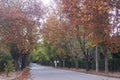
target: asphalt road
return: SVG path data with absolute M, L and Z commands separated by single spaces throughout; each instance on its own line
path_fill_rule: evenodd
M 106 77 L 94 75 L 88 74 L 77 72 L 66 70 L 57 69 L 49 67 L 46 67 L 35 64 L 31 64 L 31 68 L 30 73 L 32 79 L 27 79 L 30 80 L 120 80 L 120 79 Z

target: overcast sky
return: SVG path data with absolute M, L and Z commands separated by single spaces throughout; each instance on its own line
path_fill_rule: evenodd
M 52 0 L 42 0 L 43 4 L 44 2 L 44 5 L 48 6 L 46 5 L 50 5 L 50 1 Z

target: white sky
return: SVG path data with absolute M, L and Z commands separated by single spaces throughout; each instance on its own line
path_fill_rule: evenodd
M 42 0 L 43 4 L 44 2 L 44 5 L 48 6 L 46 5 L 50 5 L 51 0 Z

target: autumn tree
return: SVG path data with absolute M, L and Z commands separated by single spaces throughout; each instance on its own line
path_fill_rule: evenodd
M 111 52 L 118 51 L 119 49 L 118 50 L 119 44 L 119 38 L 112 35 L 112 33 L 117 33 L 113 31 L 115 30 L 113 29 L 115 24 L 111 22 L 112 18 L 110 13 L 113 12 L 113 8 L 111 8 L 110 4 L 113 3 L 111 0 L 96 1 L 96 0 L 91 2 L 87 0 L 85 0 L 84 5 L 85 5 L 84 7 L 86 11 L 84 13 L 85 17 L 82 18 L 88 17 L 86 18 L 88 19 L 84 22 L 88 22 L 86 23 L 87 25 L 87 30 L 88 28 L 90 32 L 90 36 L 89 38 L 93 45 L 98 46 L 99 46 L 103 49 L 101 49 L 104 56 L 105 62 L 105 71 L 107 74 L 108 70 L 108 56 L 109 56 Z M 96 68 L 99 66 L 95 65 L 97 66 Z M 112 14 L 113 16 L 113 13 Z
M 83 1 L 81 0 L 77 0 L 69 1 L 61 0 L 57 2 L 61 4 L 60 9 L 61 7 L 62 12 L 68 20 L 68 21 L 70 25 L 69 27 L 68 27 L 70 31 L 67 33 L 69 34 L 71 38 L 70 37 L 70 42 L 69 42 L 71 45 L 72 54 L 75 56 L 75 60 L 76 59 L 80 58 L 77 56 L 80 55 L 81 51 L 82 53 L 83 54 L 85 58 L 87 63 L 86 64 L 86 69 L 89 70 L 89 65 L 92 55 L 90 54 L 89 53 L 90 48 L 88 47 L 90 43 L 89 39 L 88 41 L 89 32 L 86 27 L 86 26 L 83 25 L 83 23 L 84 23 L 82 19 L 83 19 L 82 16 L 84 10 L 83 9 Z M 77 61 L 76 63 L 78 63 Z
M 68 46 L 66 44 L 66 40 L 67 38 L 65 36 L 65 27 L 64 22 L 61 22 L 59 18 L 58 18 L 56 14 L 53 16 L 51 15 L 47 17 L 47 20 L 44 26 L 41 30 L 43 38 L 43 40 L 47 42 L 48 44 L 52 44 L 54 47 L 58 49 L 57 52 L 57 54 L 53 56 L 56 57 L 56 60 L 58 56 L 62 58 L 64 64 L 64 58 L 66 54 L 65 47 L 66 48 L 68 48 L 64 46 Z M 66 49 L 68 52 L 69 50 Z
M 67 0 L 69 1 L 63 0 L 57 0 L 56 2 L 60 4 L 60 8 L 62 12 L 62 14 L 67 18 L 69 25 L 70 23 L 69 30 L 72 31 L 67 33 L 74 39 L 77 39 L 80 45 L 80 49 L 83 54 L 84 54 L 87 64 L 86 63 L 87 70 L 89 70 L 89 66 L 91 58 L 93 57 L 91 53 L 90 55 L 90 48 L 94 47 L 94 46 L 98 47 L 96 46 L 102 45 L 102 49 L 105 59 L 105 72 L 109 71 L 108 70 L 108 53 L 112 51 L 114 51 L 110 48 L 114 46 L 110 43 L 112 43 L 116 44 L 114 38 L 113 40 L 113 35 L 112 37 L 110 36 L 113 29 L 111 24 L 110 23 L 111 20 L 110 15 L 111 10 L 110 3 L 113 1 L 109 0 L 102 0 L 104 1 L 95 0 L 91 1 L 87 0 Z M 70 39 L 72 42 L 72 48 L 75 41 L 72 41 L 72 39 Z M 98 64 L 96 64 L 96 67 L 97 69 L 98 65 Z M 97 58 L 96 60 L 96 63 L 98 62 Z M 96 53 L 96 54 L 97 55 L 99 53 Z M 118 48 L 113 48 L 116 49 Z M 109 43 L 109 47 L 108 45 Z M 96 50 L 97 51 L 97 47 Z
M 42 12 L 40 8 L 41 8 L 37 2 L 35 1 L 30 2 L 37 5 L 26 6 L 28 5 L 25 5 L 30 3 L 27 3 L 31 1 L 27 1 L 26 4 L 24 4 L 24 8 L 22 3 L 22 5 L 17 3 L 18 4 L 11 4 L 9 7 L 4 5 L 5 4 L 1 4 L 1 16 L 2 14 L 0 22 L 2 33 L 2 40 L 3 42 L 10 51 L 15 63 L 15 68 L 16 70 L 20 70 L 20 66 L 19 63 L 21 63 L 22 69 L 26 67 L 28 63 L 28 57 L 29 55 L 35 47 L 37 43 L 39 38 L 40 38 L 39 35 L 39 28 L 40 28 L 39 26 L 41 25 L 39 21 L 42 16 Z M 36 10 L 39 12 L 34 12 Z M 31 9 L 29 8 L 32 7 Z M 2 3 L 4 3 L 3 1 Z M 9 1 L 8 2 L 9 4 Z M 7 3 L 6 4 L 7 6 Z M 31 10 L 33 11 L 30 11 Z

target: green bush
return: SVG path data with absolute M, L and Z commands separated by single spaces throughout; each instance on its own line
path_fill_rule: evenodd
M 108 67 L 109 65 L 109 71 L 113 71 L 120 72 L 120 59 L 118 58 L 112 58 L 114 59 L 110 59 L 108 60 L 109 64 Z M 81 68 L 85 69 L 86 67 L 86 61 L 83 59 L 79 59 L 78 63 L 79 67 L 80 68 Z M 104 58 L 103 60 L 99 60 L 99 69 L 102 71 L 106 70 L 105 69 L 105 63 Z M 95 70 L 95 64 L 96 66 L 95 61 L 96 60 L 92 60 L 91 63 L 90 68 L 91 66 L 91 69 Z M 71 67 L 74 67 L 75 69 L 75 62 L 73 58 L 71 62 Z M 65 63 L 65 67 L 68 67 L 69 63 L 70 64 L 68 60 L 66 58 Z M 60 66 L 62 66 L 62 62 L 60 59 Z
M 3 64 L 5 64 L 9 61 L 13 61 L 13 60 L 10 54 L 3 50 L 4 51 L 0 51 L 0 71 L 4 71 L 5 65 Z
M 109 62 L 109 70 L 112 71 L 117 71 L 118 72 L 119 71 L 120 73 L 120 59 L 118 58 L 115 59 L 114 57 L 114 59 L 110 59 Z
M 10 72 L 14 70 L 14 67 L 13 62 L 9 61 L 8 62 L 4 64 L 5 68 L 6 76 L 8 77 Z
M 86 65 L 85 63 L 85 59 L 79 59 L 78 64 L 80 69 L 81 68 L 86 68 L 85 64 Z

